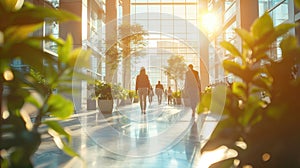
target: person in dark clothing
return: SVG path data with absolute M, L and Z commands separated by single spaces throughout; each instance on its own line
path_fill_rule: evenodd
M 187 94 L 190 101 L 190 106 L 192 110 L 192 117 L 196 116 L 195 115 L 195 111 L 198 104 L 200 100 L 201 86 L 199 75 L 198 71 L 194 70 L 192 65 L 191 63 L 188 67 L 188 71 L 186 73 L 185 78 L 185 82 L 184 89 Z
M 156 93 L 158 100 L 158 104 L 161 104 L 163 92 L 164 92 L 164 88 L 162 84 L 161 84 L 159 80 L 157 84 L 156 83 L 155 92 Z
M 173 92 L 170 86 L 169 86 L 167 91 L 168 101 L 168 105 L 172 104 L 172 101 L 173 97 L 172 96 Z
M 148 92 L 150 89 L 150 82 L 148 76 L 144 67 L 142 67 L 139 74 L 137 75 L 136 80 L 136 85 L 135 89 L 139 96 L 141 112 L 144 114 L 146 113 L 146 100 L 148 93 Z

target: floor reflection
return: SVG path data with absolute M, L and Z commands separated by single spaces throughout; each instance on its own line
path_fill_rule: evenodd
M 84 163 L 80 160 L 72 159 L 58 150 L 55 146 L 52 140 L 47 134 L 43 135 L 43 142 L 33 159 L 36 167 L 81 167 L 85 164 L 87 168 L 94 167 L 105 167 L 125 168 L 129 167 L 154 168 L 185 168 L 194 167 L 199 164 L 200 153 L 201 141 L 200 136 L 203 125 L 201 120 L 194 120 L 191 116 L 191 110 L 183 106 L 169 106 L 163 107 L 153 104 L 148 109 L 146 115 L 140 114 L 139 109 L 136 104 L 129 106 L 120 107 L 111 114 L 90 113 L 62 123 L 61 124 L 70 128 L 74 141 L 73 146 L 86 162 Z

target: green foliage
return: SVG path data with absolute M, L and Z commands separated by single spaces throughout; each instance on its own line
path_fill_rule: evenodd
M 181 98 L 181 91 L 176 91 L 172 93 L 172 96 L 175 98 Z
M 130 24 L 127 22 L 125 22 L 120 25 L 119 26 L 116 31 L 118 32 L 118 40 L 117 38 L 114 42 L 114 37 L 110 37 L 108 41 L 106 43 L 112 46 L 107 46 L 110 48 L 106 51 L 105 55 L 110 58 L 107 61 L 107 65 L 110 65 L 112 70 L 115 70 L 123 59 L 127 59 L 128 56 L 133 55 L 134 55 L 146 45 L 146 43 L 144 39 L 144 37 L 148 35 L 148 31 L 144 30 L 142 25 L 136 24 Z M 128 65 L 124 65 L 123 63 L 123 66 L 130 66 Z
M 204 91 L 204 92 L 201 93 L 201 100 L 197 107 L 197 111 L 202 112 L 206 112 L 208 111 L 211 104 L 212 94 L 211 86 L 207 87 L 206 87 Z
M 108 83 L 104 81 L 99 80 L 95 80 L 94 87 L 95 95 L 92 97 L 99 99 L 105 100 L 118 99 L 125 99 L 129 95 L 129 91 L 125 89 L 119 84 L 114 84 Z
M 299 149 L 300 135 L 298 131 L 300 127 L 299 121 L 300 115 L 299 111 L 300 79 L 292 76 L 298 69 L 292 68 L 299 64 L 300 49 L 294 36 L 285 35 L 295 24 L 284 23 L 274 27 L 271 17 L 266 13 L 255 21 L 252 26 L 250 32 L 243 29 L 236 29 L 236 33 L 241 37 L 243 44 L 241 52 L 229 42 L 222 42 L 221 45 L 231 53 L 232 57 L 236 57 L 240 61 L 228 60 L 223 62 L 224 69 L 229 73 L 234 74 L 239 80 L 233 83 L 226 92 L 226 103 L 224 109 L 224 116 L 217 126 L 208 142 L 205 145 L 202 151 L 213 150 L 223 145 L 236 151 L 238 155 L 212 165 L 211 167 L 232 167 L 235 159 L 239 163 L 234 166 L 241 167 L 248 165 L 254 167 L 300 167 L 299 159 L 300 155 Z M 280 37 L 284 38 L 279 45 L 282 52 L 282 59 L 278 60 L 274 60 L 269 56 L 270 46 Z M 202 107 L 209 107 L 207 99 L 201 99 Z M 243 146 L 237 145 L 243 143 Z
M 94 86 L 95 94 L 96 98 L 103 100 L 111 100 L 113 98 L 112 95 L 112 88 L 111 84 L 104 82 L 105 81 L 96 80 L 95 83 L 95 88 Z
M 128 94 L 128 90 L 124 89 L 120 84 L 113 84 L 112 87 L 112 95 L 114 99 L 123 99 L 127 98 Z
M 294 0 L 294 2 L 297 8 L 300 8 L 300 0 Z
M 74 66 L 77 56 L 88 55 L 89 53 L 80 49 L 73 49 L 72 37 L 68 36 L 66 40 L 54 38 L 52 35 L 44 36 L 31 36 L 35 31 L 39 31 L 42 27 L 45 19 L 60 22 L 72 20 L 79 20 L 79 18 L 72 14 L 65 11 L 35 6 L 29 3 L 19 3 L 23 1 L 9 0 L 2 0 L 0 3 L 0 71 L 0 85 L 1 133 L 0 145 L 1 153 L 1 167 L 32 167 L 31 158 L 38 148 L 41 142 L 41 134 L 38 129 L 43 124 L 47 125 L 51 134 L 60 144 L 57 144 L 62 150 L 71 156 L 78 156 L 71 147 L 71 137 L 58 122 L 69 117 L 73 114 L 73 103 L 61 95 L 65 91 L 69 89 Z M 58 56 L 57 58 L 44 51 L 41 44 L 45 41 L 50 41 L 58 44 Z M 12 61 L 18 60 L 27 66 L 28 71 L 18 68 L 12 66 Z M 34 107 L 34 111 L 29 111 L 24 107 L 29 104 Z M 49 121 L 44 121 L 46 116 L 56 117 Z M 53 93 L 54 89 L 60 90 L 58 94 Z M 47 66 L 43 63 L 47 61 Z M 34 112 L 34 116 L 29 115 Z
M 134 90 L 129 90 L 128 92 L 128 96 L 130 99 L 134 99 L 132 98 L 137 97 L 136 91 Z

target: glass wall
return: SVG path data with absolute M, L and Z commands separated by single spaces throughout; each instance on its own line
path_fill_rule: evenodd
M 59 26 L 58 22 L 54 21 L 49 21 L 45 20 L 43 34 L 44 32 L 44 36 L 52 34 L 55 38 L 58 38 L 59 36 Z M 47 41 L 44 41 L 44 49 L 48 51 L 49 52 L 57 53 L 57 47 L 56 43 Z M 45 0 L 45 4 L 46 3 L 54 8 L 58 8 L 59 6 L 59 0 Z
M 289 20 L 288 8 L 288 0 L 259 0 L 259 14 L 260 16 L 265 13 L 263 12 L 269 11 L 270 15 L 271 16 L 273 20 L 274 26 L 276 26 L 280 24 Z M 270 54 L 273 59 L 280 59 L 282 56 L 282 54 L 279 48 L 279 44 L 281 39 L 277 39 L 277 40 L 273 45 L 272 43 Z
M 45 21 L 44 26 L 44 35 L 47 36 L 45 35 L 50 35 L 50 34 L 54 36 L 56 38 L 60 37 L 59 36 L 59 24 L 55 21 Z M 49 41 L 44 41 L 44 49 L 49 51 L 50 52 L 57 53 L 57 44 L 53 42 Z
M 156 84 L 159 79 L 165 87 L 170 86 L 174 89 L 174 81 L 168 79 L 163 71 L 164 67 L 168 65 L 167 60 L 173 55 L 180 55 L 184 56 L 187 64 L 194 64 L 195 69 L 199 70 L 200 66 L 199 49 L 200 46 L 199 41 L 199 31 L 197 28 L 197 0 L 131 0 L 131 14 L 134 14 L 130 21 L 133 23 L 137 23 L 143 26 L 145 30 L 149 31 L 149 36 L 147 37 L 148 45 L 144 48 L 142 52 L 137 54 L 139 56 L 133 58 L 132 71 L 131 73 L 133 78 L 138 73 L 141 66 L 147 67 L 148 72 L 152 85 Z M 178 89 L 183 88 L 183 81 L 179 81 Z M 135 85 L 133 80 L 132 87 Z

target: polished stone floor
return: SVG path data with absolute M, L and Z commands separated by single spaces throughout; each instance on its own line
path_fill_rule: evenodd
M 41 128 L 41 132 L 45 132 L 42 137 L 42 143 L 39 149 L 34 156 L 33 160 L 35 167 L 40 168 L 72 167 L 103 168 L 109 167 L 114 168 L 188 168 L 199 167 L 204 168 L 213 162 L 223 157 L 224 151 L 217 155 L 215 154 L 211 156 L 208 154 L 201 155 L 200 152 L 201 147 L 207 140 L 218 121 L 218 117 L 210 114 L 202 114 L 192 119 L 190 108 L 180 105 L 167 105 L 165 102 L 160 105 L 154 102 L 148 106 L 146 114 L 141 114 L 139 104 L 135 103 L 128 105 L 116 108 L 112 114 L 103 114 L 96 111 L 84 111 L 76 113 L 71 119 L 60 123 L 71 133 L 73 140 L 73 148 L 80 154 L 83 159 L 71 158 L 58 149 L 54 143 L 52 137 L 46 133 L 45 129 Z

